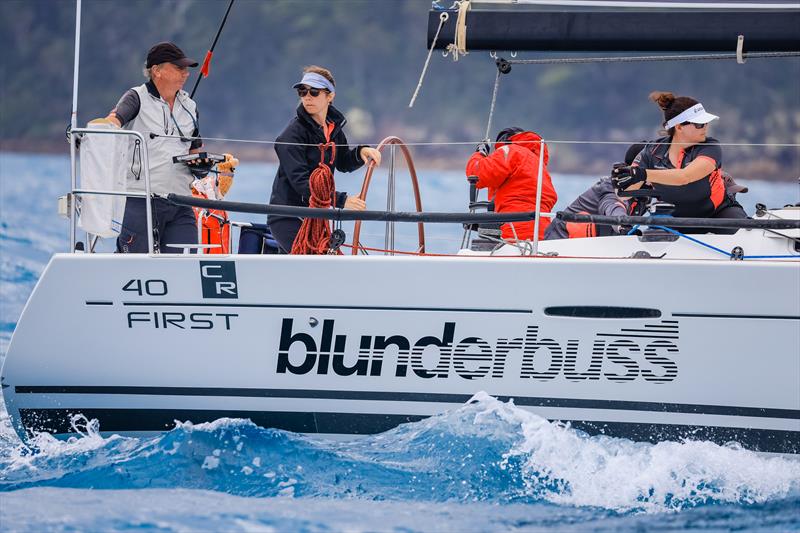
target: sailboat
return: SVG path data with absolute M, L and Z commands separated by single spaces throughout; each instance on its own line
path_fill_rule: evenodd
M 15 429 L 24 440 L 43 430 L 63 438 L 75 434 L 86 420 L 97 420 L 102 434 L 138 435 L 169 430 L 178 421 L 204 422 L 224 417 L 249 418 L 258 425 L 303 433 L 344 437 L 376 433 L 459 406 L 481 391 L 589 433 L 651 442 L 692 439 L 735 444 L 763 453 L 799 454 L 800 446 L 800 206 L 763 210 L 730 235 L 703 235 L 701 245 L 683 236 L 655 239 L 653 233 L 526 243 L 502 243 L 486 251 L 469 242 L 449 255 L 415 254 L 376 255 L 102 254 L 76 248 L 77 212 L 70 204 L 72 250 L 51 257 L 16 326 L 2 372 L 3 395 Z M 466 26 L 471 49 L 657 51 L 676 48 L 656 30 L 679 15 L 702 28 L 680 45 L 694 50 L 727 49 L 747 60 L 748 53 L 800 51 L 800 7 L 793 5 L 710 4 L 611 2 L 517 2 L 472 3 Z M 173 196 L 174 202 L 236 211 L 427 224 L 453 221 L 470 225 L 503 220 L 502 215 L 487 213 L 444 213 L 350 212 L 222 202 Z M 442 47 L 457 34 L 458 7 L 429 12 L 429 46 Z M 598 222 L 681 228 L 681 221 L 645 216 Z M 513 280 L 513 290 L 471 291 L 477 280 Z M 601 20 L 604 16 L 630 22 L 631 33 L 623 40 Z M 636 285 L 609 288 L 605 280 L 648 280 L 645 297 Z M 263 283 L 265 278 L 319 280 L 318 284 Z M 99 194 L 81 188 L 75 178 L 72 196 Z M 510 214 L 520 220 L 544 216 L 538 212 Z M 444 27 L 442 13 L 454 24 Z M 73 143 L 73 172 L 78 173 Z M 92 131 L 75 127 L 74 134 Z

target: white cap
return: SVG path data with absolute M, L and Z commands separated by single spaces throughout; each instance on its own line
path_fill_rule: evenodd
M 665 123 L 665 127 L 669 129 L 679 124 L 686 122 L 701 124 L 711 123 L 710 122 L 719 118 L 718 116 L 706 112 L 702 104 L 698 103 L 679 114 Z

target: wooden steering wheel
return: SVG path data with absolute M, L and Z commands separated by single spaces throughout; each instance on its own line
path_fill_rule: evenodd
M 387 145 L 395 145 L 399 146 L 407 165 L 412 183 L 415 200 L 416 210 L 418 213 L 422 212 L 422 208 L 421 199 L 416 172 L 410 151 L 403 141 L 397 137 L 393 136 L 389 136 L 381 141 L 377 148 L 378 151 L 382 151 Z M 374 169 L 376 165 L 374 161 L 369 162 L 359 197 L 365 202 Z M 352 254 L 356 255 L 360 248 L 360 233 L 362 221 L 358 220 L 354 226 L 352 248 Z M 424 223 L 418 222 L 418 253 L 425 253 Z

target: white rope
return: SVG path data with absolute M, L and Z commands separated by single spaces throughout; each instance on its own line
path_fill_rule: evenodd
M 500 80 L 501 73 L 499 69 L 498 69 L 495 80 L 489 114 L 485 136 L 485 142 L 489 142 L 490 138 L 491 127 L 494 113 Z
M 458 3 L 458 11 L 454 39 L 454 43 L 448 44 L 445 55 L 452 54 L 454 62 L 459 60 L 460 56 L 469 54 L 466 48 L 466 16 L 467 12 L 470 8 L 470 0 L 457 0 L 454 5 Z
M 319 146 L 319 143 L 298 143 L 266 140 L 208 137 L 190 137 L 175 135 L 166 135 L 154 134 L 155 137 L 196 140 L 272 145 L 301 146 L 308 147 Z M 638 144 L 642 143 L 642 138 L 632 140 L 608 141 L 592 140 L 549 140 L 547 144 L 625 145 Z M 403 142 L 407 146 L 475 146 L 481 143 L 486 139 L 477 140 L 438 142 Z M 747 147 L 769 147 L 800 148 L 800 143 L 752 143 L 718 142 L 718 146 Z M 342 144 L 336 146 L 349 147 L 363 146 L 368 143 L 360 143 L 356 144 Z M 519 144 L 534 143 L 538 145 L 539 141 L 514 141 Z M 647 141 L 652 145 L 670 143 L 658 143 Z M 375 146 L 380 143 L 370 143 Z
M 422 86 L 424 78 L 428 68 L 433 51 L 444 23 L 448 20 L 450 14 L 443 12 L 440 16 L 440 22 L 434 37 L 425 62 L 423 67 L 422 72 L 415 90 L 413 94 L 408 107 L 412 108 Z

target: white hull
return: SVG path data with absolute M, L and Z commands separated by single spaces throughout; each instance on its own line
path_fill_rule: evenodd
M 226 416 L 250 418 L 259 425 L 309 433 L 348 435 L 374 433 L 457 406 L 481 390 L 552 419 L 568 421 L 589 432 L 652 441 L 688 438 L 739 443 L 763 452 L 800 453 L 800 264 L 796 261 L 748 261 L 453 257 L 160 256 L 59 254 L 53 257 L 19 320 L 2 373 L 5 401 L 20 436 L 39 430 L 70 434 L 70 414 L 99 419 L 101 432 L 128 434 L 168 430 L 175 420 L 201 422 Z M 633 237 L 616 240 L 641 247 Z

